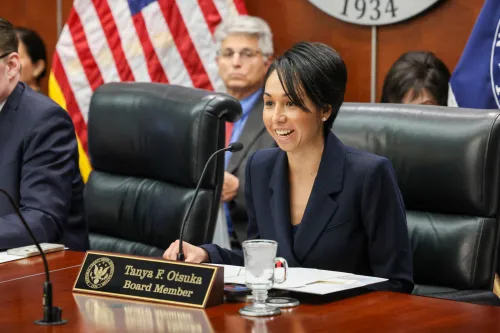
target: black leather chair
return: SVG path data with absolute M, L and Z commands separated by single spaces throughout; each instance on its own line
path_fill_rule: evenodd
M 415 289 L 414 294 L 466 301 L 482 304 L 499 304 L 499 300 L 492 292 L 496 266 L 499 226 L 500 111 L 392 104 L 373 104 L 344 103 L 332 130 L 345 144 L 383 156 L 387 157 L 393 164 L 405 202 L 409 232 L 413 252 Z
M 96 90 L 91 99 L 88 123 L 89 153 L 93 170 L 90 175 L 84 192 L 86 217 L 89 227 L 91 249 L 150 256 L 161 256 L 166 248 L 179 237 L 181 223 L 205 164 L 211 154 L 224 146 L 225 120 L 234 121 L 241 116 L 241 106 L 237 100 L 227 95 L 170 85 L 143 83 L 110 83 L 102 86 Z M 225 155 L 221 153 L 209 166 L 185 230 L 185 240 L 194 244 L 211 242 L 215 226 L 222 185 Z

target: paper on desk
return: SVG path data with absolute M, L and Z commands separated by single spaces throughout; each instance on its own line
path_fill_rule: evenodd
M 1 252 L 0 253 L 0 263 L 3 263 L 16 260 L 23 259 L 26 257 L 22 257 L 14 255 L 7 254 L 7 251 L 3 251 Z
M 227 279 L 241 275 L 245 276 L 244 275 L 244 267 L 238 266 L 229 265 L 215 264 L 207 264 L 210 265 L 222 267 L 224 268 L 224 282 L 227 283 L 232 283 L 225 280 Z
M 388 279 L 359 275 L 349 273 L 324 270 L 292 267 L 288 269 L 287 280 L 283 283 L 275 283 L 272 288 L 276 289 L 287 290 L 299 292 L 323 295 L 331 293 L 360 287 L 385 281 Z M 245 268 L 240 266 L 218 265 L 224 267 L 224 283 L 245 284 Z M 277 269 L 274 274 L 279 274 L 283 269 Z
M 388 279 L 369 276 L 356 275 L 352 274 L 352 275 L 341 278 L 327 279 L 329 280 L 319 281 L 300 287 L 286 289 L 293 291 L 313 294 L 324 295 L 331 293 L 357 288 L 381 282 L 387 281 Z M 273 288 L 281 289 L 278 284 Z
M 346 276 L 351 275 L 348 273 L 313 269 L 292 267 L 288 269 L 287 278 L 285 282 L 281 283 L 275 283 L 273 288 L 280 289 L 284 289 L 302 287 L 308 284 L 319 281 L 323 280 L 332 279 L 342 276 Z M 240 270 L 238 275 L 234 275 L 226 277 L 225 273 L 225 283 L 245 284 L 245 271 L 243 267 Z M 279 274 L 280 269 L 276 269 L 274 274 Z
M 0 254 L 0 263 L 3 263 L 17 260 L 29 258 L 27 256 L 11 255 L 6 252 L 8 251 L 1 251 Z M 65 247 L 64 250 L 67 250 L 68 248 L 69 247 Z M 40 255 L 39 253 L 35 256 L 39 256 Z

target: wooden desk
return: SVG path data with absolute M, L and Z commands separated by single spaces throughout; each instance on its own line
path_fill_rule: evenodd
M 12 261 L 0 264 L 0 283 L 15 279 L 24 278 L 33 275 L 44 275 L 43 259 L 39 256 L 35 256 L 29 258 Z M 52 253 L 47 256 L 47 260 L 50 271 L 56 271 L 61 269 L 65 269 L 69 267 L 80 266 L 83 260 L 84 253 L 69 251 L 60 251 L 58 252 Z
M 113 298 L 103 298 L 71 293 L 79 267 L 71 267 L 77 261 L 82 261 L 83 253 L 67 252 L 63 253 L 48 254 L 50 270 L 59 269 L 51 273 L 54 289 L 54 304 L 63 308 L 63 317 L 69 321 L 65 326 L 45 327 L 34 325 L 33 320 L 41 318 L 43 274 L 24 277 L 0 283 L 0 298 L 2 302 L 0 317 L 0 329 L 1 333 L 20 332 L 231 332 L 288 332 L 292 333 L 319 332 L 466 332 L 500 332 L 500 309 L 496 308 L 415 296 L 385 292 L 375 292 L 322 305 L 302 305 L 275 317 L 254 319 L 242 317 L 237 313 L 242 304 L 226 304 L 204 310 L 176 307 L 152 303 L 145 303 Z M 43 272 L 41 261 L 34 260 L 31 264 L 18 262 L 7 263 L 1 266 L 2 276 L 15 276 L 9 270 L 18 270 L 21 265 L 27 265 L 25 272 Z M 70 268 L 63 269 L 65 264 Z

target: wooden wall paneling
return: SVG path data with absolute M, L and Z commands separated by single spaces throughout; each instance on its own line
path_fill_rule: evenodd
M 370 70 L 371 28 L 354 25 L 340 21 L 326 14 L 305 0 L 246 0 L 246 6 L 250 15 L 258 16 L 267 21 L 271 28 L 274 36 L 275 54 L 279 55 L 299 41 L 312 41 L 325 43 L 333 47 L 342 55 L 348 69 L 348 83 L 345 101 L 359 101 L 368 102 L 370 97 Z
M 73 0 L 62 0 L 62 16 L 63 23 L 64 25 L 67 20 L 73 4 Z
M 370 72 L 371 28 L 343 22 L 326 14 L 305 0 L 245 0 L 249 14 L 261 17 L 269 23 L 274 34 L 275 52 L 278 56 L 295 43 L 303 40 L 323 42 L 337 49 L 343 57 L 348 68 L 348 87 L 346 93 L 346 101 L 368 102 L 370 98 Z M 412 50 L 431 50 L 447 64 L 451 72 L 455 68 L 484 1 L 480 0 L 443 0 L 440 4 L 423 14 L 402 23 L 378 28 L 377 71 L 377 95 L 379 100 L 384 77 L 391 65 L 402 53 Z M 47 46 L 49 67 L 57 40 L 57 0 L 36 1 L 32 0 L 16 0 L 0 7 L 0 15 L 18 26 L 24 26 L 35 30 L 40 33 Z M 63 23 L 67 21 L 73 0 L 62 0 L 62 13 Z M 47 93 L 48 76 L 42 81 L 42 91 Z
M 378 41 L 379 49 L 378 53 L 377 82 L 378 102 L 380 99 L 384 78 L 393 63 L 405 52 L 419 50 L 434 52 L 447 66 L 452 73 L 461 56 L 484 1 L 478 0 L 446 0 L 430 10 L 410 20 L 393 25 L 380 27 L 378 33 Z
M 2 0 L 2 4 L 0 11 L 0 16 L 8 20 L 16 26 L 22 26 L 36 31 L 44 41 L 46 45 L 48 61 L 47 68 L 49 72 L 50 69 L 53 51 L 57 42 L 56 5 L 56 0 L 46 0 L 42 1 L 24 0 L 8 1 L 8 5 L 3 3 L 6 0 Z M 41 86 L 42 92 L 47 93 L 48 75 L 48 71 L 46 76 L 42 81 Z
M 345 101 L 358 102 L 370 102 L 370 80 L 371 28 L 343 22 L 322 12 L 306 0 L 245 0 L 249 14 L 261 17 L 267 21 L 273 30 L 276 53 L 280 54 L 295 43 L 302 40 L 323 42 L 337 49 L 345 60 L 348 70 L 348 84 Z M 435 52 L 444 62 L 452 72 L 461 55 L 484 1 L 480 0 L 443 0 L 440 4 L 415 18 L 393 25 L 378 27 L 377 63 L 377 100 L 379 100 L 384 78 L 391 65 L 404 52 L 414 50 L 427 50 Z

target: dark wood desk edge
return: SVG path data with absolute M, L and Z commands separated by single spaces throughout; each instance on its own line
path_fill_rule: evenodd
M 23 278 L 45 274 L 43 261 L 40 255 L 31 257 L 24 258 L 3 263 L 0 264 L 0 283 L 6 282 Z M 66 250 L 46 254 L 49 270 L 49 272 L 54 272 L 68 267 L 81 266 L 86 252 L 82 252 Z
M 40 272 L 42 273 L 38 273 L 24 276 L 8 280 L 2 281 L 0 281 L 0 284 L 19 280 L 33 277 L 46 274 L 44 273 L 46 272 Z M 79 265 L 75 265 L 62 268 L 49 271 L 49 273 L 51 273 L 69 269 L 79 267 L 82 265 L 80 263 Z
M 176 310 L 192 312 L 194 310 L 203 315 L 213 332 L 250 332 L 254 329 L 264 328 L 273 333 L 286 331 L 292 333 L 300 333 L 312 331 L 328 332 L 334 327 L 339 331 L 362 332 L 389 332 L 403 329 L 407 332 L 484 332 L 496 331 L 500 326 L 500 309 L 452 301 L 381 291 L 374 291 L 368 294 L 325 304 L 304 304 L 270 320 L 241 317 L 238 312 L 244 303 L 229 303 L 203 310 L 176 306 Z M 107 306 L 118 303 L 130 305 L 130 309 L 150 309 L 148 314 L 157 309 L 163 314 L 173 306 L 147 302 L 140 302 L 112 297 L 87 297 L 83 294 L 70 292 L 71 287 L 81 265 L 55 270 L 53 275 L 55 304 L 63 308 L 63 317 L 69 319 L 68 325 L 58 328 L 57 332 L 112 332 L 116 331 L 133 332 L 125 323 L 125 306 Z M 39 294 L 30 291 L 41 287 L 44 278 L 42 274 L 37 274 L 5 284 L 0 284 L 5 302 L 5 319 L 0 319 L 2 332 L 48 332 L 43 328 L 33 325 L 33 320 L 38 319 L 40 312 L 40 303 Z M 98 309 L 96 300 L 103 310 L 117 319 L 110 329 L 99 315 L 104 311 L 92 311 Z M 69 258 L 60 255 L 60 260 L 79 260 L 80 254 L 70 254 Z M 378 323 L 371 330 L 366 322 L 376 322 Z M 90 300 L 88 310 L 84 305 L 83 299 Z M 111 302 L 99 303 L 106 300 Z M 139 318 L 137 323 L 143 322 Z
M 67 250 L 63 251 L 71 256 L 80 256 L 77 260 L 81 262 L 76 265 L 72 265 L 66 266 L 56 269 L 50 270 L 49 271 L 50 273 L 54 273 L 65 270 L 76 268 L 82 265 L 86 255 L 87 251 L 85 252 Z M 41 261 L 35 265 L 41 265 L 41 271 L 36 273 L 22 276 L 17 278 L 1 281 L 0 280 L 0 284 L 24 279 L 39 276 L 44 274 L 43 267 Z M 425 298 L 432 300 L 438 300 L 444 302 L 452 302 L 454 303 L 458 301 L 437 298 L 429 296 L 422 295 L 402 294 L 410 297 Z M 64 258 L 60 258 L 52 259 L 63 252 L 47 253 L 47 259 L 49 263 L 49 269 L 50 269 L 50 261 L 64 260 Z M 370 291 L 369 294 L 387 295 L 389 296 L 393 294 L 399 294 L 401 293 L 386 291 Z M 6 262 L 5 264 L 13 264 L 28 260 L 33 260 L 33 258 L 39 258 L 39 256 L 34 257 L 26 258 L 10 262 Z M 348 297 L 345 299 L 354 298 L 357 296 L 361 296 L 365 293 L 358 295 L 353 295 L 352 297 Z M 459 303 L 477 306 L 476 304 L 457 302 Z M 478 305 L 482 307 L 486 307 L 497 308 L 491 306 L 483 305 Z M 317 304 L 311 303 L 307 305 L 325 305 L 323 304 Z M 339 301 L 341 299 L 332 301 L 335 302 Z

